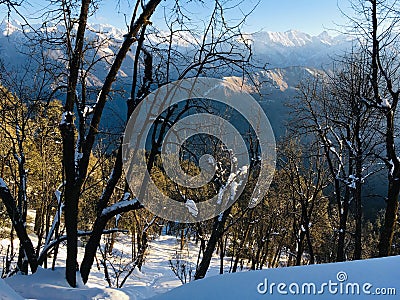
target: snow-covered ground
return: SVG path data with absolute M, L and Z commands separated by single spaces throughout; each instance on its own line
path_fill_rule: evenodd
M 324 299 L 371 299 L 394 300 L 400 298 L 400 267 L 400 256 L 349 262 L 271 269 L 257 271 L 233 273 L 210 277 L 190 283 L 153 298 L 155 300 L 169 300 L 184 299 L 199 300 L 208 299 L 212 300 L 223 299 L 297 299 L 301 300 Z
M 172 270 L 170 260 L 175 265 L 178 255 L 186 265 L 186 272 L 194 274 L 198 251 L 198 246 L 190 240 L 181 252 L 179 240 L 174 236 L 163 235 L 150 242 L 147 256 L 141 272 L 135 269 L 121 289 L 109 288 L 104 275 L 103 267 L 95 262 L 87 284 L 78 281 L 78 288 L 70 288 L 65 279 L 64 270 L 66 254 L 65 245 L 61 247 L 55 270 L 40 268 L 35 274 L 27 276 L 17 275 L 4 279 L 0 279 L 0 300 L 21 299 L 55 300 L 62 299 L 94 299 L 98 300 L 109 299 L 113 300 L 136 299 L 192 299 L 272 299 L 289 298 L 293 292 L 297 292 L 295 299 L 358 299 L 373 298 L 384 291 L 385 295 L 379 295 L 378 299 L 398 299 L 400 292 L 400 256 L 364 261 L 274 269 L 228 274 L 230 259 L 226 258 L 224 262 L 225 275 L 219 275 L 220 262 L 219 257 L 214 256 L 205 279 L 182 285 L 181 281 Z M 130 236 L 121 233 L 117 237 L 113 252 L 115 267 L 123 266 L 130 260 L 131 250 Z M 6 248 L 9 240 L 0 240 L 1 251 L 0 259 L 3 260 Z M 79 260 L 81 262 L 84 248 L 79 247 Z M 109 269 L 111 277 L 116 275 L 111 266 Z M 354 296 L 349 293 L 358 288 L 360 290 Z M 31 234 L 32 241 L 36 244 L 36 238 Z M 311 293 L 306 293 L 310 289 Z
M 2 293 L 0 299 L 17 299 L 14 290 L 25 299 L 51 300 L 68 299 L 146 299 L 166 292 L 183 284 L 171 269 L 170 260 L 175 263 L 178 254 L 192 264 L 193 276 L 198 252 L 198 248 L 193 242 L 189 242 L 183 251 L 179 251 L 180 247 L 179 242 L 175 236 L 161 236 L 149 243 L 148 252 L 141 273 L 138 269 L 134 271 L 121 289 L 109 288 L 104 275 L 103 267 L 97 268 L 96 261 L 93 265 L 89 280 L 85 287 L 81 282 L 76 289 L 70 288 L 64 277 L 65 270 L 64 266 L 66 255 L 65 247 L 61 248 L 55 270 L 40 268 L 35 274 L 27 276 L 21 275 L 16 275 L 0 281 Z M 130 256 L 130 237 L 120 233 L 114 246 L 114 252 L 121 257 Z M 219 274 L 219 257 L 214 257 L 212 261 L 208 276 Z M 79 258 L 81 262 L 84 248 L 79 248 Z M 3 246 L 10 242 L 6 240 L 1 240 Z M 35 237 L 31 234 L 34 244 L 36 243 Z M 110 267 L 110 274 L 113 275 L 113 271 Z M 15 247 L 18 244 L 16 240 Z

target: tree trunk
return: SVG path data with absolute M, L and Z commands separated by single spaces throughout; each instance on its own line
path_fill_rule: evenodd
M 82 0 L 78 28 L 76 36 L 76 42 L 71 61 L 69 63 L 68 87 L 63 119 L 60 125 L 60 129 L 63 141 L 63 165 L 65 172 L 65 177 L 66 181 L 65 188 L 65 222 L 67 237 L 66 278 L 71 287 L 76 287 L 77 255 L 77 226 L 78 204 L 80 193 L 80 186 L 77 182 L 78 174 L 77 174 L 75 158 L 75 129 L 73 116 L 80 65 L 82 58 L 82 54 L 87 21 L 91 0 Z
M 220 250 L 219 248 L 220 254 L 219 252 L 220 260 L 220 268 L 219 273 L 222 274 L 224 273 L 224 243 L 222 238 L 221 236 L 219 244 L 220 248 L 219 246 Z
M 386 209 L 385 214 L 385 220 L 381 232 L 379 244 L 379 257 L 383 257 L 391 255 L 393 236 L 397 218 L 397 213 L 399 208 L 398 197 L 400 190 L 400 180 L 394 180 L 391 182 L 389 182 L 389 190 Z
M 105 214 L 100 212 L 97 218 L 93 227 L 92 233 L 87 244 L 85 248 L 85 252 L 84 257 L 81 264 L 80 271 L 83 282 L 86 283 L 88 279 L 91 268 L 101 239 L 101 237 L 108 221 L 109 220 L 116 215 L 124 212 L 140 208 L 142 207 L 140 203 L 136 201 L 137 202 L 130 201 L 129 206 L 124 206 L 109 212 Z
M 218 240 L 222 237 L 224 230 L 225 223 L 228 216 L 230 214 L 231 208 L 229 208 L 223 212 L 221 220 L 219 220 L 220 216 L 215 216 L 213 226 L 212 233 L 208 242 L 201 261 L 196 271 L 194 279 L 196 280 L 204 278 L 209 267 L 211 260 L 213 252 L 214 253 Z
M 0 177 L 0 197 L 3 201 L 10 219 L 12 222 L 18 237 L 21 245 L 24 252 L 23 254 L 30 266 L 32 273 L 36 272 L 38 266 L 37 259 L 32 242 L 27 233 L 26 228 L 17 208 L 15 200 L 12 196 L 7 186 L 4 181 Z

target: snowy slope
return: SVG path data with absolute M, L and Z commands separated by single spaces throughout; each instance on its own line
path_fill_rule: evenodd
M 189 299 L 195 300 L 246 299 L 272 299 L 276 300 L 292 298 L 301 300 L 320 299 L 369 299 L 376 295 L 378 299 L 398 299 L 400 292 L 400 270 L 397 266 L 400 262 L 400 256 L 351 262 L 275 269 L 227 274 L 207 278 L 193 282 L 153 298 L 155 300 L 166 300 Z M 278 292 L 279 283 L 281 286 Z M 314 289 L 312 284 L 316 285 Z
M 23 300 L 23 298 L 19 295 L 2 279 L 0 279 L 0 299 L 3 300 Z
M 213 257 L 205 279 L 191 282 L 182 286 L 181 282 L 171 269 L 170 260 L 175 263 L 177 255 L 190 266 L 193 276 L 199 248 L 193 241 L 187 242 L 183 251 L 180 251 L 180 241 L 174 236 L 163 235 L 150 242 L 148 253 L 141 271 L 135 270 L 121 289 L 108 288 L 104 275 L 102 267 L 98 268 L 95 263 L 86 286 L 78 282 L 78 288 L 70 288 L 65 279 L 65 267 L 66 250 L 65 245 L 61 246 L 55 271 L 39 268 L 38 272 L 30 276 L 17 275 L 0 281 L 0 300 L 16 299 L 58 300 L 73 299 L 122 300 L 126 299 L 137 300 L 153 298 L 162 300 L 167 299 L 211 299 L 270 299 L 279 300 L 280 296 L 276 289 L 265 289 L 265 282 L 268 281 L 267 285 L 284 283 L 288 286 L 294 282 L 302 288 L 303 283 L 314 283 L 318 292 L 323 284 L 328 282 L 349 284 L 358 283 L 362 289 L 364 284 L 371 283 L 369 291 L 374 294 L 377 288 L 395 288 L 396 296 L 380 296 L 379 299 L 386 300 L 396 299 L 400 293 L 400 270 L 397 266 L 400 262 L 400 256 L 352 262 L 261 270 L 262 271 L 247 271 L 246 266 L 243 272 L 229 274 L 230 258 L 226 257 L 224 261 L 224 275 L 219 275 L 220 260 L 217 254 Z M 130 259 L 131 239 L 129 235 L 119 234 L 116 240 L 115 247 L 113 252 L 118 263 L 119 257 Z M 324 294 L 316 295 L 315 299 L 354 299 L 340 294 L 340 289 L 333 298 L 325 286 Z M 313 299 L 312 295 L 296 295 L 295 299 Z M 78 261 L 82 261 L 83 248 L 79 247 Z M 29 210 L 29 218 L 33 221 L 34 211 Z M 357 299 L 367 299 L 367 295 L 360 294 Z M 37 242 L 35 236 L 31 234 L 33 244 Z M 6 239 L 1 241 L 2 246 L 8 244 Z M 0 261 L 5 253 L 0 250 Z M 257 290 L 257 286 L 261 291 L 266 293 L 261 295 Z M 289 298 L 287 294 L 282 298 Z M 98 254 L 99 260 L 102 255 Z
M 174 261 L 179 250 L 180 246 L 175 236 L 161 236 L 149 243 L 149 250 L 142 268 L 142 272 L 135 270 L 130 276 L 123 288 L 119 289 L 107 288 L 107 283 L 104 277 L 103 268 L 98 269 L 95 262 L 92 268 L 87 285 L 78 284 L 78 288 L 70 288 L 65 279 L 65 267 L 66 250 L 64 246 L 60 249 L 56 270 L 39 268 L 36 274 L 27 276 L 21 275 L 17 275 L 6 279 L 0 282 L 0 288 L 4 291 L 3 295 L 12 295 L 14 290 L 25 299 L 50 300 L 83 299 L 102 299 L 119 300 L 130 299 L 134 300 L 147 299 L 164 293 L 183 284 L 181 282 L 171 269 L 169 260 Z M 130 258 L 129 248 L 131 250 L 130 237 L 122 234 L 117 238 L 115 246 L 115 254 L 124 252 Z M 198 248 L 194 243 L 190 242 L 182 253 L 184 255 L 184 259 L 192 263 L 192 269 L 195 266 L 198 252 Z M 210 268 L 207 276 L 217 275 L 219 271 L 219 259 L 216 255 L 212 260 Z M 83 251 L 85 249 L 79 247 L 79 252 L 78 261 L 82 261 Z M 226 272 L 229 267 L 229 262 L 227 257 Z M 3 297 L 0 291 L 0 300 L 7 299 Z M 35 245 L 36 241 L 33 235 L 31 235 Z M 97 254 L 100 260 L 101 255 Z M 110 268 L 110 272 L 112 275 L 112 269 Z M 17 297 L 9 299 L 19 299 Z M 6 240 L 1 241 L 6 243 Z
M 83 283 L 79 284 L 77 288 L 70 288 L 65 278 L 65 268 L 57 268 L 53 271 L 40 268 L 35 274 L 27 276 L 21 275 L 16 275 L 6 280 L 7 284 L 13 288 L 18 294 L 25 298 L 30 299 L 51 300 L 60 299 L 58 300 L 81 299 L 116 299 L 127 300 L 130 298 L 124 292 L 116 289 L 107 288 L 89 287 L 83 285 Z

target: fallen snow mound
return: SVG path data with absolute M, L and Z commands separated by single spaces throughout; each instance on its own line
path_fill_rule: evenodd
M 72 299 L 77 300 L 98 299 L 96 300 L 109 299 L 114 299 L 129 300 L 129 296 L 124 293 L 123 291 L 110 288 L 90 288 L 78 281 L 78 288 L 71 288 L 68 284 L 65 278 L 65 268 L 55 268 L 55 270 L 39 268 L 35 274 L 28 276 L 22 275 L 18 275 L 5 279 L 6 283 L 1 280 L 0 291 L 0 299 L 13 299 L 22 299 L 11 289 L 13 289 L 24 298 L 42 300 L 68 300 Z M 3 292 L 7 293 L 3 297 Z
M 3 279 L 0 279 L 0 299 L 3 300 L 23 300 L 23 298 L 18 295 Z

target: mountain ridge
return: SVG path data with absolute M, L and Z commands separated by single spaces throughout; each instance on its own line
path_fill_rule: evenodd
M 254 57 L 257 61 L 268 66 L 268 68 L 280 68 L 292 66 L 301 66 L 321 68 L 330 63 L 332 56 L 343 53 L 350 48 L 352 42 L 350 37 L 344 35 L 332 36 L 326 30 L 317 35 L 311 35 L 307 33 L 292 29 L 284 32 L 262 31 L 251 33 L 244 33 L 243 38 L 251 45 Z M 14 20 L 10 21 L 4 19 L 0 24 L 0 47 L 4 48 L 6 38 L 8 43 L 15 41 L 21 42 L 25 39 L 32 33 L 32 29 L 39 31 L 57 32 L 60 28 L 50 24 L 42 25 L 38 25 L 24 26 L 21 22 Z M 124 30 L 108 24 L 94 24 L 89 24 L 88 37 L 94 39 L 109 39 L 109 42 L 102 45 L 102 53 L 114 55 L 118 45 L 124 38 Z M 183 32 L 173 40 L 173 45 L 185 49 L 189 49 L 200 40 L 201 36 L 191 33 Z M 166 43 L 163 39 L 167 32 L 160 31 L 157 35 L 153 33 L 147 37 L 148 41 L 157 44 L 162 45 Z

